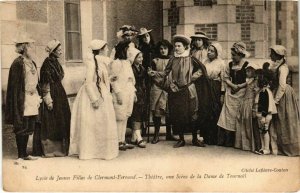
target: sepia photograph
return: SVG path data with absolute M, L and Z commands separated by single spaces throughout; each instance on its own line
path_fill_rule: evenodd
M 288 0 L 0 0 L 0 38 L 2 141 L 2 190 L 9 192 L 296 192 L 300 191 L 300 142 L 299 87 L 298 1 Z

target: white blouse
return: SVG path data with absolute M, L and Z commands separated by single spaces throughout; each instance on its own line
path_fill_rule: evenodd
M 222 80 L 224 76 L 225 68 L 225 64 L 223 60 L 218 58 L 212 61 L 211 61 L 208 59 L 204 61 L 204 64 L 206 68 L 208 77 L 211 79 L 216 80 L 221 81 L 221 82 L 222 88 L 221 90 L 224 91 L 224 84 Z
M 37 70 L 34 65 L 32 61 L 24 58 L 25 74 L 25 92 L 24 111 L 24 116 L 31 116 L 38 115 L 39 111 L 39 107 L 41 102 L 42 102 L 41 98 L 38 93 L 37 89 L 38 81 L 38 74 Z

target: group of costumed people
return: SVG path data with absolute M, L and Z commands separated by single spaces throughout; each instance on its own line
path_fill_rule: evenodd
M 62 53 L 61 43 L 54 39 L 48 43 L 46 50 L 49 55 L 44 61 L 39 73 L 33 58 L 34 48 L 34 40 L 23 33 L 15 40 L 16 52 L 20 55 L 13 62 L 10 68 L 8 81 L 5 113 L 6 123 L 13 125 L 18 151 L 18 158 L 26 160 L 36 160 L 37 156 L 48 157 L 77 156 L 81 159 L 112 159 L 117 157 L 120 151 L 126 151 L 135 147 L 146 148 L 145 131 L 151 116 L 154 126 L 154 134 L 151 144 L 160 142 L 160 129 L 164 120 L 166 128 L 166 140 L 175 141 L 174 148 L 186 146 L 185 133 L 192 133 L 192 145 L 198 147 L 213 145 L 233 147 L 263 155 L 272 154 L 277 155 L 300 156 L 299 110 L 296 95 L 287 80 L 289 71 L 286 61 L 286 49 L 280 45 L 275 45 L 270 48 L 270 57 L 273 62 L 258 65 L 246 61 L 250 55 L 244 42 L 235 42 L 231 49 L 231 61 L 227 65 L 222 58 L 222 46 L 217 42 L 211 42 L 204 32 L 198 32 L 190 37 L 178 34 L 173 36 L 172 44 L 166 39 L 155 44 L 150 30 L 143 28 L 136 30 L 135 26 L 123 25 L 117 33 L 119 41 L 108 56 L 108 45 L 106 41 L 95 39 L 90 42 L 89 52 L 85 58 L 86 73 L 84 82 L 77 94 L 71 112 L 66 92 L 62 84 L 64 71 L 58 59 Z M 30 156 L 27 151 L 28 137 L 33 133 L 33 150 Z M 130 139 L 125 137 L 128 125 L 131 129 Z M 138 44 L 135 43 L 135 36 L 138 40 Z M 179 138 L 173 137 L 178 134 Z

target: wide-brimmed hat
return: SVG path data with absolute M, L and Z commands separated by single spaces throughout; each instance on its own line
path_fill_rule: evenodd
M 36 41 L 32 39 L 31 39 L 27 33 L 25 32 L 20 32 L 14 40 L 13 38 L 13 42 L 16 44 L 23 43 L 32 43 Z
M 49 55 L 51 53 L 60 45 L 62 44 L 57 40 L 55 39 L 50 41 L 49 41 L 45 49 L 47 53 L 48 51 Z
M 138 36 L 141 36 L 152 31 L 152 29 L 148 30 L 146 29 L 148 28 L 140 28 L 140 30 Z
M 246 44 L 243 42 L 238 42 L 234 43 L 231 49 L 232 50 L 238 53 L 244 54 L 246 56 L 244 57 L 249 57 L 250 55 L 250 54 L 246 49 Z
M 90 44 L 89 48 L 91 48 L 93 50 L 99 50 L 103 48 L 107 43 L 106 41 L 102 40 L 95 39 L 91 41 Z
M 124 26 L 120 27 L 118 32 L 117 33 L 117 37 L 120 38 L 124 36 L 125 35 L 131 35 L 129 36 L 137 35 L 138 31 L 134 26 L 126 25 L 122 25 Z
M 271 49 L 276 53 L 279 55 L 284 56 L 286 56 L 286 48 L 284 46 L 280 45 L 274 45 L 269 48 Z
M 140 52 L 141 54 L 141 51 L 133 47 L 129 47 L 127 51 L 127 59 L 132 63 L 133 63 L 136 57 Z
M 193 38 L 191 39 L 196 38 L 200 38 L 209 39 L 204 32 L 196 32 L 195 35 L 193 35 L 189 38 Z
M 173 36 L 173 40 L 174 44 L 176 42 L 181 42 L 187 45 L 189 45 L 191 42 L 191 38 L 190 38 L 186 36 L 181 34 L 178 34 Z

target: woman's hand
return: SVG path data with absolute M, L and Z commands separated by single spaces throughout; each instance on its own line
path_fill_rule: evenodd
M 123 103 L 122 98 L 120 93 L 116 93 L 117 103 L 118 105 L 122 105 Z
M 100 105 L 100 103 L 98 99 L 97 101 L 96 101 L 92 103 L 92 107 L 95 109 L 98 109 Z
M 220 100 L 222 106 L 224 102 L 224 95 L 221 95 Z
M 150 77 L 153 77 L 155 75 L 155 71 L 153 71 L 149 66 L 147 72 Z
M 238 92 L 241 88 L 237 85 L 233 84 L 231 87 L 232 90 L 231 91 L 232 94 L 234 94 Z
M 193 74 L 191 78 L 191 81 L 196 81 L 198 78 L 202 76 L 202 71 L 199 70 Z
M 118 78 L 117 76 L 113 76 L 112 78 L 111 76 L 111 82 L 115 82 Z
M 170 90 L 171 88 L 172 92 L 178 92 L 179 90 L 178 86 L 174 83 L 171 83 L 170 86 Z
M 137 98 L 136 93 L 134 96 L 134 103 L 136 103 L 138 99 Z
M 53 102 L 52 102 L 48 104 L 47 105 L 48 110 L 50 110 L 50 112 L 53 108 Z

